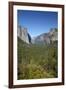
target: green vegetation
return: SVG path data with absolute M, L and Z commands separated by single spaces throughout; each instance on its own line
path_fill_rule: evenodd
M 57 42 L 55 42 L 49 45 L 37 45 L 33 44 L 35 45 L 31 44 L 27 44 L 18 38 L 18 46 L 17 44 L 18 48 L 18 54 L 17 52 L 18 56 L 18 79 L 32 79 L 47 78 L 54 78 L 58 76 L 57 69 L 58 69 L 57 54 L 58 56 L 57 47 Z

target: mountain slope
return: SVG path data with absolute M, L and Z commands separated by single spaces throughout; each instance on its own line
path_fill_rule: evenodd
M 49 43 L 54 42 L 58 40 L 58 32 L 56 28 L 51 29 L 48 33 L 44 33 L 36 37 L 32 40 L 33 44 L 51 44 Z

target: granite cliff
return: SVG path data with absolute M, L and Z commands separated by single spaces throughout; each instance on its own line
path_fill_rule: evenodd
M 30 42 L 31 44 L 31 37 L 28 32 L 27 29 L 27 28 L 19 26 L 17 28 L 17 35 L 20 39 L 29 44 Z
M 58 40 L 58 32 L 56 28 L 52 28 L 49 32 L 45 33 L 40 34 L 42 35 L 37 36 L 34 38 L 33 38 L 32 42 L 35 44 L 49 44 Z

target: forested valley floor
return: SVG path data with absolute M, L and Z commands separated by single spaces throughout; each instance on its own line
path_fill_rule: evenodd
M 17 69 L 18 73 L 18 80 L 25 79 L 33 79 L 48 78 L 56 78 L 58 75 L 58 71 L 57 73 L 58 67 L 58 53 L 57 49 L 58 51 L 57 46 L 58 46 L 56 42 L 53 43 L 48 45 L 40 45 L 32 44 L 28 44 L 18 38 L 17 48 L 17 52 L 18 56 L 17 54 L 18 58 L 18 71 Z

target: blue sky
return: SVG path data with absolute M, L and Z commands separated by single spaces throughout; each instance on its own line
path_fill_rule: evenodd
M 37 11 L 23 10 L 18 10 L 17 15 L 18 20 L 17 18 L 18 21 L 17 21 L 20 26 L 23 26 L 28 28 L 28 31 L 32 38 L 33 37 L 34 37 L 43 33 L 49 32 L 51 28 L 58 28 L 58 13 L 56 12 L 42 11 Z

